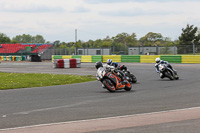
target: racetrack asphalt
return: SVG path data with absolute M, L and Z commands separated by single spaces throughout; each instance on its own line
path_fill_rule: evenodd
M 142 123 L 146 122 L 150 116 L 155 118 L 155 112 L 156 112 L 162 115 L 153 121 L 154 122 L 160 120 L 158 119 L 164 120 L 171 117 L 163 117 L 163 111 L 168 113 L 176 119 L 176 115 L 178 120 L 136 126 L 130 126 L 124 127 L 122 123 L 119 122 L 114 124 L 115 129 L 110 129 L 110 122 L 108 121 L 107 128 L 102 127 L 103 131 L 99 130 L 93 130 L 87 132 L 107 133 L 118 132 L 122 133 L 133 132 L 149 133 L 157 132 L 168 133 L 175 132 L 180 133 L 187 132 L 191 129 L 193 129 L 190 133 L 195 133 L 200 132 L 200 126 L 196 126 L 200 124 L 200 119 L 198 115 L 198 107 L 200 107 L 200 101 L 199 97 L 200 93 L 200 74 L 200 64 L 172 64 L 177 71 L 181 79 L 176 81 L 171 81 L 167 79 L 160 79 L 158 74 L 155 71 L 154 64 L 125 63 L 138 79 L 138 83 L 132 85 L 132 91 L 129 92 L 121 91 L 114 93 L 109 93 L 106 89 L 101 88 L 101 84 L 97 81 L 77 84 L 56 86 L 31 88 L 8 90 L 0 91 L 0 133 L 12 133 L 20 131 L 25 132 L 29 131 L 34 128 L 33 132 L 41 132 L 45 128 L 57 126 L 68 123 L 79 123 L 92 120 L 98 120 L 92 122 L 90 129 L 95 126 L 95 123 L 102 118 L 106 118 L 112 120 L 112 118 L 119 118 L 122 116 L 129 116 L 127 119 L 131 116 L 139 115 L 139 114 L 144 116 Z M 3 62 L 0 65 L 0 71 L 9 72 L 32 72 L 47 73 L 70 74 L 95 75 L 96 71 L 94 67 L 94 63 L 81 63 L 82 68 L 64 69 L 54 69 L 51 62 Z M 187 113 L 183 116 L 188 116 L 188 114 L 193 114 L 193 117 L 189 116 L 189 118 L 180 120 L 181 116 L 177 117 L 179 113 L 185 109 Z M 170 114 L 171 110 L 176 110 L 176 114 Z M 68 132 L 64 127 L 63 127 L 63 132 Z M 82 128 L 80 132 L 86 132 Z M 139 119 L 135 119 L 136 123 Z M 32 126 L 33 125 L 41 125 L 39 126 Z M 49 124 L 51 123 L 58 123 L 56 124 Z M 61 132 L 61 129 L 57 130 Z

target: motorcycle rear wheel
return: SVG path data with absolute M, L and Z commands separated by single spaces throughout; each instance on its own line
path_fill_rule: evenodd
M 104 85 L 109 92 L 115 92 L 116 90 L 116 88 L 112 81 L 108 79 L 105 79 L 103 82 Z

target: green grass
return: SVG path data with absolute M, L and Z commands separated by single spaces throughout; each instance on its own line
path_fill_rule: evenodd
M 61 85 L 77 83 L 92 81 L 96 80 L 96 78 L 95 77 L 91 75 L 85 76 L 73 75 L 55 74 L 48 74 L 30 73 L 8 73 L 0 72 L 0 90 L 12 89 L 21 88 L 28 88 L 37 87 L 50 86 Z

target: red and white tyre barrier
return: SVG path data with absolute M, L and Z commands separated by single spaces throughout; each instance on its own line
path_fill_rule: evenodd
M 72 59 L 54 59 L 53 62 L 53 68 L 80 68 L 81 66 L 81 59 L 77 58 L 78 59 L 74 59 L 70 58 Z

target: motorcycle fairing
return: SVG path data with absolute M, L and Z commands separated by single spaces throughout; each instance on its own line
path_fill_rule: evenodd
M 110 79 L 115 83 L 117 83 L 117 80 L 115 76 L 110 72 L 109 72 L 105 74 L 107 75 L 106 76 Z
M 110 72 L 109 72 L 105 74 L 107 75 L 106 76 L 116 84 L 116 88 L 119 89 L 126 87 L 124 86 L 126 85 L 122 85 L 117 79 L 117 76 L 113 74 Z

